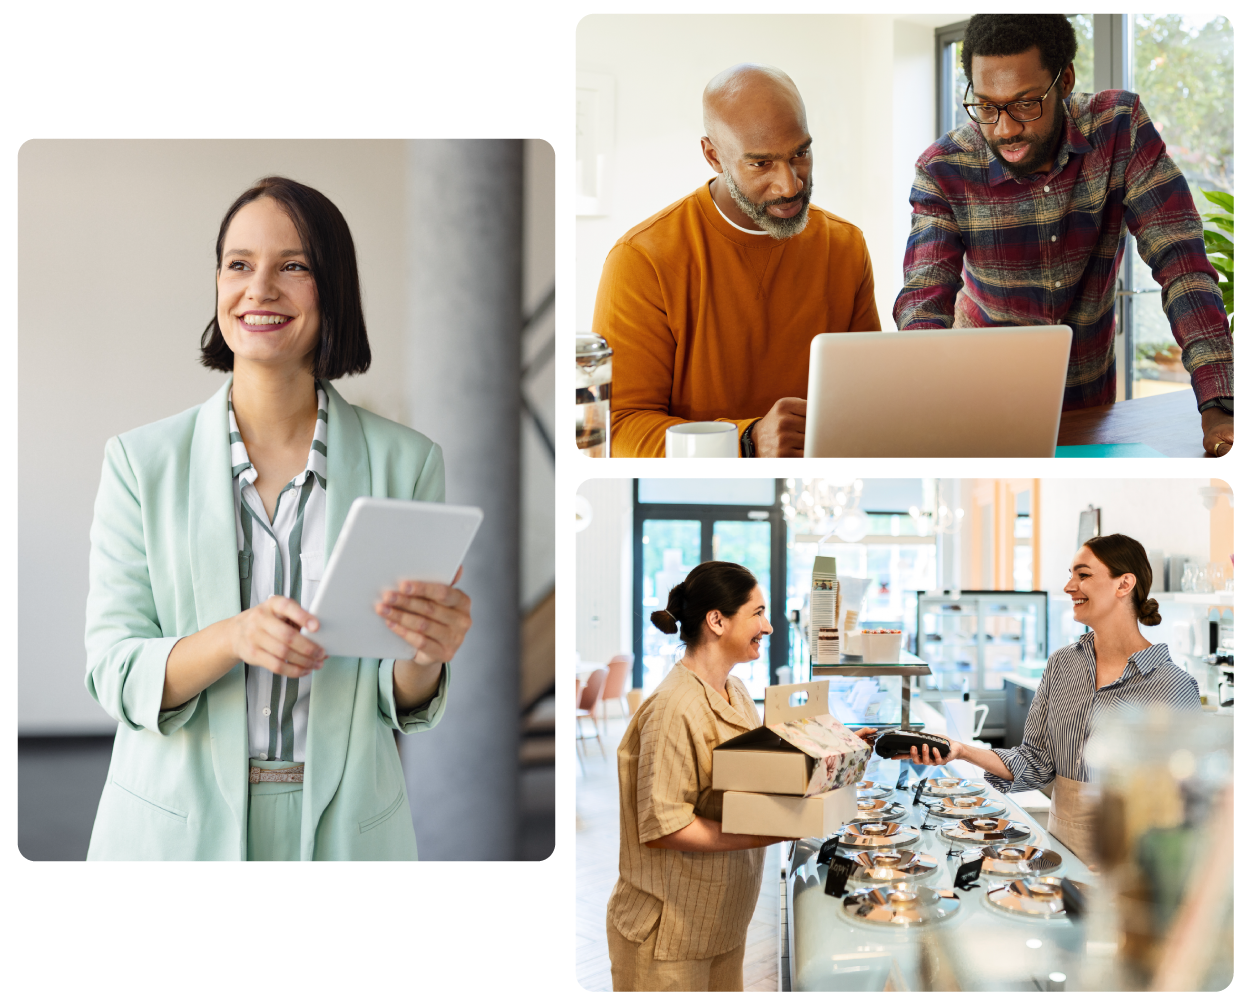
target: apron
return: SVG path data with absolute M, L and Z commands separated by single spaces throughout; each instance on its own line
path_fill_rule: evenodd
M 1099 798 L 1089 783 L 1056 776 L 1052 788 L 1050 809 L 1046 829 L 1053 835 L 1092 871 L 1097 860 L 1096 844 Z

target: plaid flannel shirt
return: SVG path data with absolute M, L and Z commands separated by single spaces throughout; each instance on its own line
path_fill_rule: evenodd
M 920 156 L 910 197 L 914 213 L 904 261 L 904 286 L 895 303 L 894 316 L 899 329 L 951 328 L 958 291 L 973 327 L 1068 324 L 1073 332 L 1064 399 L 1064 410 L 1115 402 L 1115 291 L 1126 228 L 1137 238 L 1139 251 L 1162 290 L 1162 302 L 1199 404 L 1213 398 L 1233 396 L 1232 342 L 1215 271 L 1206 258 L 1200 218 L 1186 184 L 1136 94 L 1113 90 L 1073 95 L 1064 102 L 1067 123 L 1063 143 L 1050 173 L 1017 180 L 993 157 L 977 125 L 970 122 L 934 143 Z

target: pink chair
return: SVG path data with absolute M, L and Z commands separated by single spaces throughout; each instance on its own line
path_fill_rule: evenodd
M 600 701 L 608 675 L 608 669 L 601 668 L 592 672 L 580 693 L 576 714 L 577 736 L 579 755 L 581 750 L 581 742 L 588 737 L 583 734 L 582 723 L 587 718 L 594 727 L 594 737 L 600 745 L 601 753 L 607 759 L 596 718 Z
M 581 707 L 581 677 L 575 677 L 572 680 L 572 694 L 574 694 L 574 708 Z M 577 760 L 581 760 L 581 747 L 574 743 L 574 748 L 577 752 Z
M 606 705 L 609 700 L 615 700 L 621 710 L 622 717 L 627 719 L 630 715 L 624 694 L 632 684 L 632 676 L 633 654 L 619 654 L 611 658 L 607 666 L 608 673 L 601 699 L 603 707 L 603 719 L 605 730 L 607 726 L 607 714 Z

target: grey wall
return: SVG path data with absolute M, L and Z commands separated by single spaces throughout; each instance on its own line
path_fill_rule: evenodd
M 319 188 L 340 207 L 352 228 L 359 258 L 374 363 L 369 373 L 337 383 L 346 398 L 393 419 L 404 420 L 405 237 L 403 219 L 405 147 L 401 142 L 339 141 L 38 141 L 25 143 L 19 154 L 19 731 L 25 734 L 111 732 L 114 724 L 85 692 L 83 639 L 90 521 L 107 438 L 205 401 L 224 378 L 198 365 L 199 336 L 214 310 L 214 244 L 221 217 L 234 198 L 265 173 L 283 173 Z

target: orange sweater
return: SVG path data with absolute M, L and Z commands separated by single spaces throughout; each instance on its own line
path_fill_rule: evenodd
M 786 240 L 746 233 L 729 224 L 716 208 L 707 184 L 627 232 L 613 247 L 605 262 L 597 294 L 592 330 L 604 336 L 614 351 L 611 405 L 612 456 L 664 456 L 666 428 L 680 422 L 722 419 L 737 423 L 740 434 L 749 423 L 764 416 L 779 397 L 806 397 L 810 342 L 818 333 L 879 330 L 870 258 L 861 231 L 851 223 L 812 205 L 804 232 Z

